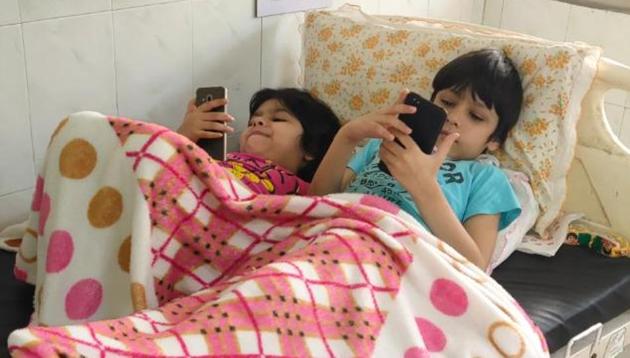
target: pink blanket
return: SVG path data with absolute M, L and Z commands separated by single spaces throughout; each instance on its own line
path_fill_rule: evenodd
M 28 230 L 23 238 L 15 269 L 16 276 L 36 285 L 35 312 L 31 326 L 11 333 L 8 346 L 13 356 L 175 356 L 179 357 L 251 355 L 284 356 L 503 356 L 534 357 L 548 356 L 544 338 L 524 312 L 498 284 L 447 245 L 425 231 L 411 217 L 382 199 L 355 194 L 340 194 L 321 197 L 255 195 L 187 139 L 160 126 L 121 118 L 109 118 L 93 112 L 80 112 L 63 121 L 53 135 L 44 166 L 39 175 Z

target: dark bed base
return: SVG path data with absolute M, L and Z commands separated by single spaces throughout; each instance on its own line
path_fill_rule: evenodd
M 26 326 L 33 311 L 33 301 L 34 287 L 30 285 L 17 280 L 13 276 L 13 267 L 15 259 L 15 254 L 0 250 L 0 357 L 8 357 L 7 339 L 12 330 Z
M 573 337 L 598 322 L 604 323 L 630 309 L 630 258 L 607 258 L 580 247 L 573 247 L 564 245 L 553 258 L 515 252 L 491 275 L 520 303 L 533 320 L 542 330 L 546 338 L 550 352 L 554 352 L 565 345 Z

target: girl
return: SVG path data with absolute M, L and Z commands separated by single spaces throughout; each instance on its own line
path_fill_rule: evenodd
M 307 194 L 308 185 L 340 126 L 338 118 L 326 104 L 305 91 L 293 88 L 281 89 L 263 89 L 254 94 L 250 102 L 250 116 L 247 129 L 240 135 L 240 152 L 228 153 L 226 161 L 220 163 L 258 194 Z M 230 133 L 234 129 L 226 124 L 235 119 L 227 113 L 211 112 L 214 108 L 228 104 L 226 99 L 216 99 L 196 107 L 192 99 L 188 104 L 188 110 L 178 132 L 194 141 L 204 138 L 218 138 L 223 133 Z

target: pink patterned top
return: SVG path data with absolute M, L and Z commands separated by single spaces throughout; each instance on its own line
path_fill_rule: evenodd
M 227 154 L 226 160 L 218 163 L 229 170 L 236 178 L 240 180 L 252 190 L 259 194 L 275 194 L 282 195 L 286 194 L 297 195 L 306 195 L 309 187 L 309 183 L 301 179 L 294 174 L 268 160 L 255 155 L 237 152 Z

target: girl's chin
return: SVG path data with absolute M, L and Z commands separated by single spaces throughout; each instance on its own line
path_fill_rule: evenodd
M 244 145 L 246 146 L 241 146 L 241 152 L 248 154 L 261 155 L 265 154 L 266 150 L 262 147 L 260 146 Z

